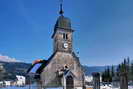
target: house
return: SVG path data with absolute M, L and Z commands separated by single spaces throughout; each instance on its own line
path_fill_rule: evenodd
M 0 81 L 0 87 L 3 87 L 4 86 L 4 82 L 2 81 Z
M 17 80 L 16 83 L 17 86 L 24 86 L 26 82 L 26 78 L 24 76 L 16 75 Z
M 11 81 L 4 81 L 4 85 L 6 86 L 10 86 L 11 85 Z
M 88 82 L 93 82 L 93 76 L 85 76 L 85 81 Z

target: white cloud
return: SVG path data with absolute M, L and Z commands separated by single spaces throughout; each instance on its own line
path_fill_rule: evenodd
M 11 57 L 0 54 L 0 61 L 5 62 L 19 62 L 21 61 L 14 59 L 16 58 L 11 58 Z

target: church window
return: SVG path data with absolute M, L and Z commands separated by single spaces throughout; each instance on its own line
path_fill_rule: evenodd
M 65 39 L 65 33 L 63 33 L 63 39 Z
M 68 34 L 66 34 L 66 39 L 68 39 Z
M 63 39 L 67 40 L 68 38 L 68 34 L 63 33 Z

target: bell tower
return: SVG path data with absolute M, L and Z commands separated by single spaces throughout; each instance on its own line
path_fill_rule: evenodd
M 60 12 L 59 13 L 60 15 L 57 20 L 54 28 L 54 32 L 52 36 L 53 40 L 53 51 L 56 52 L 56 51 L 67 52 L 71 53 L 72 51 L 72 43 L 73 37 L 72 37 L 74 29 L 73 31 L 71 28 L 71 23 L 70 19 L 64 16 L 63 14 L 64 12 L 62 8 L 62 2 L 60 5 Z

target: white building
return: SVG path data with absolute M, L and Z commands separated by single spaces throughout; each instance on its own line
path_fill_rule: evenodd
M 16 84 L 18 86 L 24 86 L 26 82 L 26 78 L 24 76 L 16 75 L 17 79 Z
M 85 76 L 85 82 L 92 82 L 93 80 L 93 76 Z
M 0 81 L 0 86 L 1 88 L 4 84 L 4 82 L 2 81 Z
M 85 76 L 85 81 L 88 82 L 93 82 L 93 76 Z M 100 75 L 100 82 L 102 82 L 102 77 Z
M 10 86 L 11 85 L 11 81 L 4 81 L 5 86 Z

